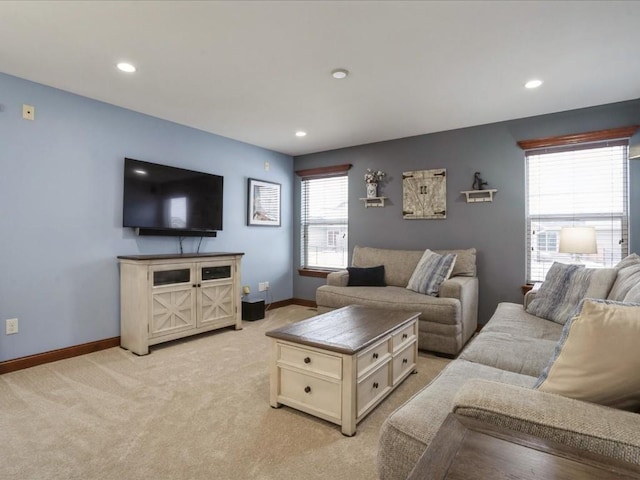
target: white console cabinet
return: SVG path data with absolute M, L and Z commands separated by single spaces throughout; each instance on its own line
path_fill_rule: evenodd
M 156 344 L 232 325 L 237 329 L 242 329 L 240 307 L 241 290 L 240 285 L 242 253 L 208 253 L 204 254 L 119 256 L 121 285 L 121 346 L 139 355 L 149 354 L 149 345 Z

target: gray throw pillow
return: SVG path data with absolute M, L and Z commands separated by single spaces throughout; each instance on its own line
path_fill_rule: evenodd
M 544 282 L 538 291 L 534 299 L 526 308 L 527 313 L 564 325 L 581 300 L 587 297 L 601 299 L 606 298 L 617 275 L 617 270 L 613 268 L 606 268 L 598 269 L 586 268 L 582 265 L 564 264 L 555 261 L 547 273 Z
M 444 281 L 448 279 L 453 269 L 456 258 L 456 254 L 451 254 L 441 255 L 428 249 L 424 253 L 417 265 L 408 283 L 406 288 L 416 292 L 433 296 L 437 296 L 441 285 Z

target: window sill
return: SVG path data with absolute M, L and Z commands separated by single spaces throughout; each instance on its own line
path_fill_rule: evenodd
M 327 278 L 328 274 L 339 270 L 334 270 L 314 268 L 298 268 L 298 272 L 300 276 L 314 277 L 323 278 Z

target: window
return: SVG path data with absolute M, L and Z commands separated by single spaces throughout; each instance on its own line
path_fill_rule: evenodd
M 536 235 L 537 237 L 537 245 L 538 251 L 548 253 L 554 253 L 558 252 L 558 243 L 559 231 L 538 231 Z
M 329 230 L 327 233 L 327 245 L 331 247 L 336 247 L 338 243 L 338 238 L 342 237 L 345 235 L 339 230 Z
M 295 172 L 302 177 L 301 190 L 301 261 L 303 269 L 339 269 L 346 268 L 348 260 L 348 178 L 347 173 L 350 165 L 341 166 Z
M 597 254 L 580 255 L 580 261 L 588 267 L 612 267 L 628 254 L 628 140 L 613 139 L 594 143 L 533 149 L 526 151 L 527 262 L 527 278 L 529 282 L 542 281 L 554 261 L 569 263 L 574 261 L 569 253 L 559 253 L 559 232 L 562 227 L 587 226 L 596 228 Z

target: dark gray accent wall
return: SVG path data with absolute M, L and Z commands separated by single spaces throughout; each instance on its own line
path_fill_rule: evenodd
M 640 100 L 626 102 L 413 137 L 296 157 L 294 161 L 295 170 L 347 163 L 354 165 L 349 174 L 349 249 L 356 245 L 403 249 L 423 249 L 476 248 L 480 289 L 479 321 L 486 324 L 499 302 L 522 302 L 521 286 L 526 280 L 525 239 L 525 173 L 524 152 L 517 146 L 517 141 L 640 124 Z M 402 171 L 447 168 L 447 218 L 442 220 L 402 220 Z M 360 198 L 365 196 L 364 174 L 367 168 L 384 170 L 387 174 L 387 182 L 379 193 L 389 198 L 384 208 L 365 208 Z M 631 218 L 632 251 L 640 251 L 640 212 L 636 206 L 640 200 L 640 168 L 632 160 L 630 197 L 632 201 Z M 471 189 L 476 170 L 489 183 L 488 188 L 498 189 L 493 202 L 467 204 L 460 191 Z M 325 283 L 324 279 L 304 277 L 294 274 L 293 292 L 296 298 L 315 300 L 315 288 Z M 300 181 L 295 186 L 294 265 L 300 265 L 299 223 Z

